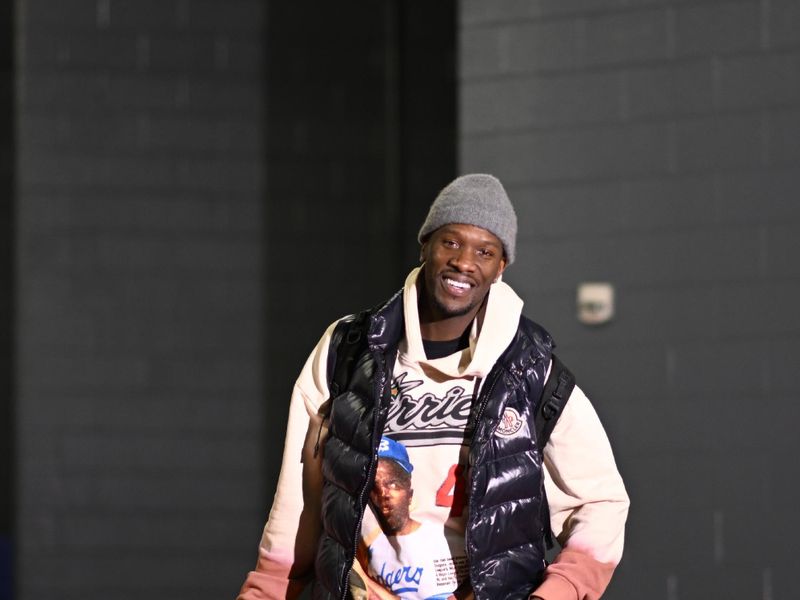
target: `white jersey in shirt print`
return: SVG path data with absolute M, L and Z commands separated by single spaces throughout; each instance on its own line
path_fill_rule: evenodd
M 411 600 L 435 600 L 449 598 L 468 579 L 468 566 L 464 542 L 467 503 L 464 468 L 471 431 L 469 419 L 475 382 L 473 378 L 451 379 L 439 382 L 404 371 L 395 371 L 392 392 L 392 403 L 379 449 L 375 485 L 370 495 L 371 511 L 367 511 L 362 526 L 360 560 L 370 579 L 371 589 L 378 585 L 377 597 Z

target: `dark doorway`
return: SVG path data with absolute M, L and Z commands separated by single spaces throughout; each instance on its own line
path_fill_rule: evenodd
M 277 472 L 289 393 L 303 362 L 325 327 L 337 318 L 378 303 L 401 286 L 406 273 L 418 260 L 416 233 L 435 194 L 456 174 L 456 2 L 416 3 L 386 0 L 381 2 L 313 3 L 309 1 L 270 3 L 267 27 L 267 117 L 265 128 L 267 162 L 266 201 L 267 395 L 268 408 L 267 439 L 275 442 L 268 450 L 267 483 L 271 487 Z

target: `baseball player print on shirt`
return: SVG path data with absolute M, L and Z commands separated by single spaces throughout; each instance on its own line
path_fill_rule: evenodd
M 412 515 L 414 492 L 412 481 L 413 467 L 404 444 L 384 436 L 380 442 L 375 482 L 370 494 L 369 504 L 378 526 L 364 535 L 359 550 L 359 570 L 366 575 L 364 583 L 367 590 L 366 598 L 398 598 L 410 600 L 444 600 L 452 597 L 459 585 L 467 579 L 466 556 L 453 556 L 453 548 L 463 544 L 463 535 L 434 521 L 415 519 Z

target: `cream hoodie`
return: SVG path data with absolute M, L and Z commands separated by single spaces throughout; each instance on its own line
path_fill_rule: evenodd
M 593 408 L 584 393 L 576 386 L 545 448 L 545 484 L 551 515 L 551 526 L 563 548 L 546 572 L 544 582 L 533 595 L 549 600 L 591 600 L 601 597 L 622 554 L 624 530 L 629 502 L 606 435 Z M 327 353 L 335 322 L 326 331 L 308 359 L 295 385 L 292 397 L 281 471 L 273 504 L 259 547 L 259 557 L 255 570 L 249 573 L 238 600 L 293 598 L 298 595 L 307 579 L 313 576 L 313 560 L 319 529 L 319 492 L 321 488 L 320 460 L 312 453 L 321 425 L 318 408 L 328 398 L 327 375 Z M 435 381 L 451 378 L 473 380 L 478 384 L 490 371 L 498 357 L 513 339 L 523 303 L 507 284 L 500 282 L 492 284 L 481 332 L 473 322 L 469 348 L 444 358 L 429 361 L 425 356 L 419 327 L 416 284 L 419 269 L 414 269 L 406 280 L 404 290 L 405 338 L 400 345 L 395 376 L 403 367 L 425 372 Z

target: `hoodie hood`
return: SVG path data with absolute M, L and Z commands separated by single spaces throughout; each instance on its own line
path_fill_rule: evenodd
M 485 314 L 479 332 L 477 319 L 473 320 L 468 348 L 449 356 L 433 360 L 427 359 L 421 337 L 418 308 L 418 278 L 422 267 L 417 267 L 410 272 L 406 279 L 403 294 L 405 325 L 405 337 L 400 346 L 399 361 L 411 365 L 416 364 L 430 375 L 435 377 L 436 371 L 446 378 L 459 377 L 471 377 L 484 378 L 490 371 L 499 357 L 511 342 L 517 331 L 523 303 L 511 287 L 500 280 L 490 286 Z

